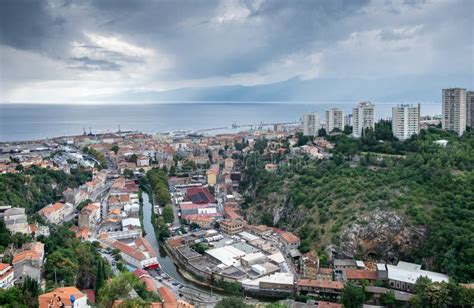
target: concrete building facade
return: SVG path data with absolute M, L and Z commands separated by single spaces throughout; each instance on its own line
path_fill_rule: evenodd
M 305 113 L 303 117 L 303 135 L 308 136 L 317 136 L 319 128 L 321 127 L 320 120 L 319 114 L 315 112 L 310 112 L 312 113 Z
M 358 138 L 362 137 L 363 130 L 370 128 L 375 129 L 375 124 L 374 117 L 375 109 L 374 105 L 370 102 L 360 102 L 357 107 L 353 108 L 353 116 L 352 120 L 353 124 L 353 131 L 352 136 Z
M 419 104 L 415 106 L 406 104 L 402 104 L 392 108 L 392 127 L 393 135 L 400 140 L 405 140 L 416 134 L 419 134 L 420 128 L 420 106 Z
M 442 89 L 442 114 L 443 112 L 442 127 L 443 129 L 456 132 L 459 136 L 463 134 L 466 128 L 466 89 L 460 88 L 451 88 L 447 89 Z
M 328 110 L 327 109 L 325 114 L 326 122 L 326 129 L 329 134 L 331 132 L 336 128 L 342 131 L 344 130 L 345 119 L 343 110 L 339 108 L 332 108 Z
M 474 91 L 467 91 L 466 94 L 466 126 L 473 128 L 474 128 Z

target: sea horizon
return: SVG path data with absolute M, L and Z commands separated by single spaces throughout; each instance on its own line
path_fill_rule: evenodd
M 85 132 L 99 133 L 116 132 L 119 128 L 123 131 L 140 131 L 146 133 L 162 133 L 174 131 L 201 131 L 207 129 L 228 127 L 225 129 L 212 131 L 215 133 L 236 132 L 240 130 L 230 128 L 232 124 L 243 125 L 257 125 L 261 123 L 271 123 L 294 122 L 300 121 L 302 116 L 306 112 L 319 112 L 322 120 L 325 110 L 335 106 L 343 109 L 345 113 L 350 113 L 357 102 L 258 102 L 224 102 L 220 101 L 206 102 L 192 102 L 158 102 L 147 104 L 142 103 L 126 104 L 46 104 L 29 103 L 0 104 L 0 142 L 16 142 L 45 139 L 54 137 L 79 135 Z M 398 103 L 375 103 L 376 109 L 376 119 L 383 119 L 391 116 L 391 107 Z M 441 113 L 441 103 L 421 103 L 421 115 L 436 115 Z

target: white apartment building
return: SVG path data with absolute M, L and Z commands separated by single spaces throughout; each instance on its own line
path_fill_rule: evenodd
M 357 107 L 353 108 L 353 130 L 352 137 L 360 138 L 364 129 L 370 128 L 374 129 L 375 125 L 374 116 L 375 106 L 370 102 L 360 102 Z
M 335 128 L 340 129 L 338 130 L 343 131 L 344 129 L 345 118 L 344 117 L 344 111 L 338 108 L 332 108 L 328 110 L 327 109 L 325 114 L 326 116 L 326 129 L 328 133 L 332 132 Z
M 4 213 L 4 219 L 5 225 L 8 230 L 13 233 L 18 233 L 29 234 L 31 233 L 29 227 L 26 214 L 24 208 L 9 208 Z
M 466 128 L 466 89 L 460 88 L 451 88 L 447 89 L 442 89 L 442 114 L 443 112 L 442 127 L 443 129 L 452 131 L 456 132 L 459 136 L 463 134 Z
M 420 130 L 420 123 L 419 125 L 420 117 L 420 106 L 419 104 L 415 106 L 406 104 L 402 104 L 392 108 L 392 127 L 393 135 L 400 140 L 404 140 L 408 139 L 413 135 L 418 134 Z
M 303 117 L 303 135 L 308 136 L 317 136 L 319 130 L 321 125 L 320 123 L 320 119 L 319 114 L 315 112 L 310 112 L 312 113 L 305 113 Z
M 474 91 L 467 91 L 466 94 L 466 126 L 473 128 L 474 128 Z

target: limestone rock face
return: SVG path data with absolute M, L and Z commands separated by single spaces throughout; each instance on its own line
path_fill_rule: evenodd
M 410 251 L 420 246 L 422 242 L 426 237 L 427 231 L 424 227 L 407 225 L 406 219 L 401 215 L 391 211 L 381 211 L 379 210 L 357 220 L 347 228 L 343 230 L 338 238 L 338 243 L 334 243 L 330 248 L 333 255 L 338 258 L 353 258 L 357 256 L 365 258 L 372 258 L 389 262 L 396 262 Z

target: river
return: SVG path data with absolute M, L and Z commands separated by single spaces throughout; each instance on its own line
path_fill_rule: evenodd
M 171 259 L 167 255 L 165 251 L 160 246 L 156 238 L 155 232 L 151 220 L 153 207 L 149 199 L 149 195 L 145 192 L 142 193 L 143 205 L 143 220 L 144 230 L 146 233 L 145 237 L 152 246 L 157 252 L 157 257 L 161 267 L 163 271 L 176 280 L 186 285 L 189 284 L 179 273 L 175 265 Z
M 152 246 L 157 252 L 157 258 L 160 265 L 161 269 L 165 272 L 171 277 L 182 284 L 193 289 L 197 289 L 202 292 L 207 293 L 209 292 L 209 290 L 200 285 L 196 284 L 184 279 L 184 278 L 178 271 L 176 266 L 169 256 L 168 258 L 165 250 L 161 248 L 156 238 L 155 232 L 151 220 L 153 207 L 150 201 L 149 195 L 144 191 L 142 192 L 143 208 L 143 222 L 144 230 L 146 233 L 145 237 Z

